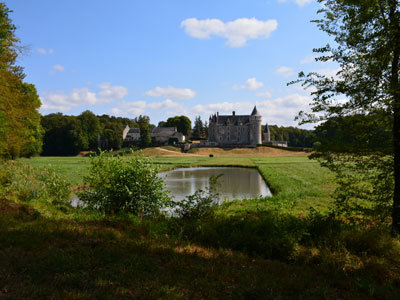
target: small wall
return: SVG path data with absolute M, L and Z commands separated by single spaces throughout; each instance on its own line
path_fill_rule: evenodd
M 262 144 L 267 145 L 282 147 L 288 147 L 288 142 L 286 141 L 268 141 L 270 142 L 265 142 Z

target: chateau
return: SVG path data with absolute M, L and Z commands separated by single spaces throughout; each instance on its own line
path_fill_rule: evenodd
M 251 114 L 252 115 L 236 115 L 234 110 L 231 115 L 219 115 L 219 112 L 209 117 L 209 142 L 214 143 L 221 147 L 228 146 L 249 146 L 254 147 L 262 143 L 262 132 L 261 127 L 262 117 L 255 106 Z

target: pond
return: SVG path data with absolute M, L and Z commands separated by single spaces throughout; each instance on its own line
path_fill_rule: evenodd
M 194 168 L 179 168 L 159 174 L 164 180 L 166 185 L 166 189 L 170 191 L 170 195 L 177 201 L 184 199 L 187 196 L 192 194 L 197 190 L 201 189 L 203 190 L 209 187 L 209 180 L 211 176 L 223 175 L 218 179 L 217 192 L 219 195 L 219 201 L 250 198 L 272 196 L 271 192 L 258 170 L 251 168 L 229 167 L 198 167 Z

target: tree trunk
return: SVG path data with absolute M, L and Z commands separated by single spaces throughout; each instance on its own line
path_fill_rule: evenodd
M 392 219 L 392 235 L 400 238 L 400 96 L 399 73 L 399 63 L 400 49 L 399 45 L 400 37 L 400 32 L 398 20 L 398 16 L 396 14 L 396 0 L 391 3 L 390 21 L 393 32 L 393 44 L 394 46 L 391 75 L 391 93 L 393 97 L 393 136 L 394 158 L 394 181 L 395 181 L 393 202 Z
M 392 235 L 400 238 L 400 108 L 400 100 L 398 95 L 396 100 L 395 98 L 394 120 L 393 127 L 393 135 L 394 157 L 394 181 L 395 181 L 393 202 L 392 219 Z

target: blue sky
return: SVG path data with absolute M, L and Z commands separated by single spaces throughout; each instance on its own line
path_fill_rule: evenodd
M 171 116 L 185 114 L 193 120 L 199 114 L 204 121 L 212 113 L 226 114 L 235 110 L 237 114 L 248 114 L 256 104 L 263 116 L 263 122 L 287 126 L 298 124 L 293 120 L 299 110 L 308 110 L 309 94 L 298 86 L 287 87 L 286 83 L 296 78 L 298 71 L 317 71 L 332 75 L 336 66 L 313 62 L 312 49 L 328 43 L 328 36 L 319 30 L 310 20 L 317 18 L 318 3 L 314 0 L 118 0 L 111 1 L 94 0 L 13 0 L 5 3 L 12 11 L 11 17 L 17 28 L 17 35 L 29 49 L 18 62 L 25 68 L 27 82 L 35 84 L 42 101 L 41 114 L 59 112 L 76 115 L 87 109 L 97 114 L 107 114 L 134 118 L 140 114 L 148 115 L 154 124 Z

